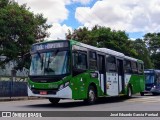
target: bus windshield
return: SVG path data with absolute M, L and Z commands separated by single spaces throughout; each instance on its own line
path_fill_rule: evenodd
M 154 75 L 152 74 L 145 74 L 145 78 L 146 84 L 153 84 L 154 82 Z
M 37 52 L 33 54 L 32 53 L 32 57 L 30 69 L 30 74 L 31 76 L 46 75 L 60 75 L 69 73 L 68 59 L 69 59 L 68 55 L 68 51 L 62 51 L 56 50 L 58 51 L 41 52 L 43 53 Z

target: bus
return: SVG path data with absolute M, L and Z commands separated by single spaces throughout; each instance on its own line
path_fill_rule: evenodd
M 105 48 L 99 48 L 92 46 L 79 42 L 72 40 L 55 40 L 33 44 L 30 51 L 31 57 L 31 63 L 29 75 L 28 86 L 28 96 L 34 96 L 47 98 L 53 104 L 57 103 L 62 99 L 66 99 L 83 100 L 89 104 L 94 104 L 99 97 L 123 96 L 127 96 L 129 99 L 133 94 L 143 92 L 145 85 L 144 80 L 143 65 L 143 61 L 133 58 L 126 56 L 122 53 L 118 52 Z
M 142 95 L 143 97 L 144 93 L 153 93 L 151 94 L 156 95 L 160 94 L 160 70 L 150 69 L 146 69 L 145 71 L 144 69 L 145 79 L 145 91 L 140 94 Z

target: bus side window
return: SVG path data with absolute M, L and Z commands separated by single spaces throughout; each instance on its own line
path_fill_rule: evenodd
M 139 73 L 138 72 L 137 62 L 133 62 L 132 60 L 131 64 L 132 68 L 132 72 L 135 74 Z
M 96 52 L 94 52 L 90 51 L 89 54 L 89 68 L 92 70 L 97 70 L 97 57 Z
M 139 74 L 143 74 L 143 64 L 142 63 L 138 63 L 138 72 Z
M 84 53 L 73 53 L 73 67 L 77 69 L 84 70 L 88 69 L 87 68 L 87 55 Z
M 124 65 L 125 69 L 125 73 L 130 73 L 131 75 L 132 71 L 131 66 L 131 61 L 127 60 L 125 60 Z
M 116 66 L 116 60 L 114 56 L 108 55 L 106 59 L 108 60 L 106 60 L 107 62 L 107 63 L 106 66 L 107 64 L 106 68 L 107 72 L 116 72 L 117 71 Z
M 105 65 L 104 60 L 104 56 L 100 55 L 98 55 L 98 59 L 99 71 L 100 74 L 105 72 L 104 63 Z

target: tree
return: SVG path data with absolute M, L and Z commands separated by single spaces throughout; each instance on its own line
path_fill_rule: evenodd
M 159 65 L 160 59 L 160 33 L 148 33 L 144 35 L 144 39 L 145 43 L 147 46 L 150 56 L 154 66 L 154 68 L 159 69 L 160 69 L 160 63 Z
M 90 31 L 89 29 L 85 27 L 74 30 L 74 32 L 72 33 L 69 32 L 66 37 L 68 38 L 66 39 L 74 39 L 80 42 L 81 42 L 98 47 L 103 47 L 111 49 L 117 51 L 121 52 L 129 56 L 135 56 L 137 55 L 135 50 L 130 47 L 132 45 L 130 40 L 125 32 L 126 31 L 118 31 L 112 30 L 109 28 L 101 26 L 97 26 L 96 24 Z
M 154 65 L 154 68 L 159 69 L 160 69 L 160 51 L 159 53 L 153 54 L 152 54 L 151 58 Z
M 132 48 L 136 50 L 137 55 L 136 58 L 144 61 L 144 67 L 148 69 L 148 68 L 152 68 L 153 66 L 153 64 L 152 64 L 149 52 L 145 43 L 142 39 L 137 39 L 134 41 L 132 41 Z
M 152 53 L 155 54 L 158 52 L 159 52 L 160 46 L 160 33 L 148 33 L 144 35 L 144 40 L 148 48 L 148 50 L 150 51 L 151 55 Z
M 29 11 L 29 9 L 25 4 L 23 5 L 18 5 L 18 3 L 12 1 L 6 0 L 0 0 L 0 56 L 6 56 L 6 58 L 5 60 L 0 62 L 0 66 L 12 60 L 16 61 L 18 62 L 20 57 L 22 57 L 25 53 L 29 52 L 29 50 L 31 46 L 31 44 L 35 43 L 38 40 L 42 40 L 50 34 L 46 32 L 47 29 L 51 27 L 51 25 L 49 25 L 46 23 L 47 19 L 42 16 L 44 15 L 40 14 L 36 14 L 36 15 Z

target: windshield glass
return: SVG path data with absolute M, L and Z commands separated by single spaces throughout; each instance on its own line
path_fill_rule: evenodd
M 145 76 L 146 84 L 150 84 L 154 83 L 154 75 L 152 74 L 145 74 Z
M 60 51 L 56 50 L 58 51 L 52 51 L 40 53 L 38 52 L 34 54 L 32 54 L 32 57 L 30 69 L 30 75 L 58 75 L 65 74 L 69 73 L 68 55 L 68 51 Z

